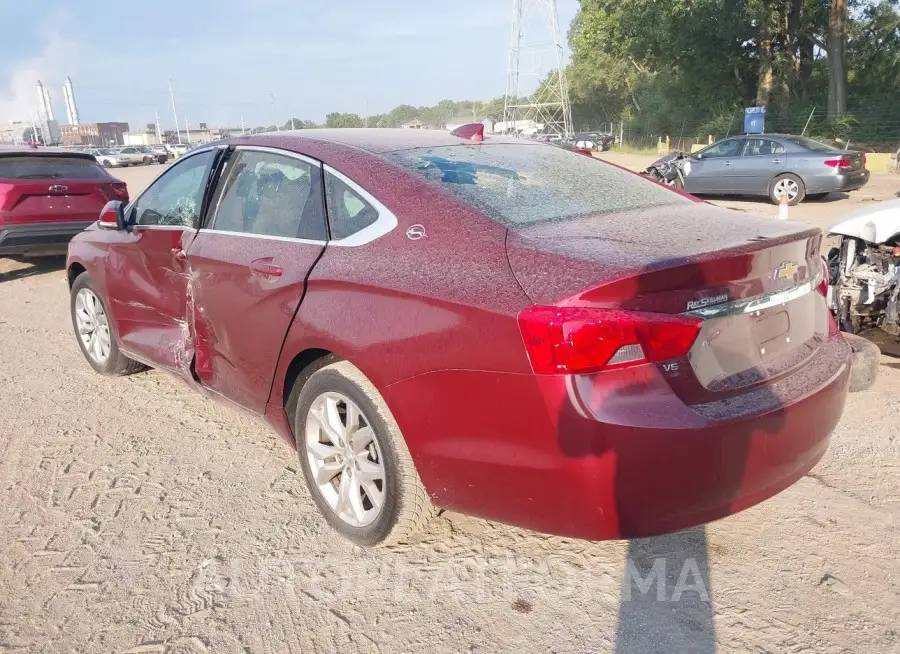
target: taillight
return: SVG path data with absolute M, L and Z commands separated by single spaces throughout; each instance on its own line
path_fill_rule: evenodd
M 114 199 L 128 202 L 129 196 L 127 186 L 124 182 L 114 182 L 110 184 L 110 188 L 113 196 L 109 199 Z
M 852 165 L 851 160 L 846 158 L 842 158 L 838 159 L 827 160 L 823 162 L 827 166 L 835 168 L 850 168 Z
M 702 325 L 702 319 L 677 315 L 629 312 L 616 310 L 537 306 L 523 310 L 517 317 L 532 367 L 536 374 L 582 374 L 652 362 L 667 361 L 685 356 L 693 345 Z
M 827 298 L 829 285 L 829 270 L 826 258 L 821 256 L 822 265 L 821 278 L 817 287 L 820 294 Z

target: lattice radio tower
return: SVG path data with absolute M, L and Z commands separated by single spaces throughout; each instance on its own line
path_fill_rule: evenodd
M 525 126 L 520 122 L 530 120 L 543 127 L 544 134 L 557 133 L 565 138 L 572 136 L 572 120 L 565 75 L 563 48 L 561 43 L 556 0 L 513 0 L 513 13 L 509 52 L 507 85 L 504 108 L 504 120 L 508 130 L 522 131 Z

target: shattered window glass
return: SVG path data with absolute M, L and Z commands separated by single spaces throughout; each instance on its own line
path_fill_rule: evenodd
M 135 203 L 133 210 L 137 225 L 157 225 L 193 227 L 198 224 L 207 177 L 215 154 L 213 149 L 192 156 L 177 163 L 142 194 Z
M 628 210 L 689 201 L 656 184 L 625 170 L 550 145 L 497 143 L 492 144 L 422 148 L 390 153 L 386 156 L 392 161 L 437 184 L 464 202 L 477 208 L 493 218 L 509 225 L 530 224 L 593 214 Z

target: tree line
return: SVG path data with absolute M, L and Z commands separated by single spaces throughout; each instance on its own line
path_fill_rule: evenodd
M 628 131 L 658 134 L 722 135 L 741 131 L 743 107 L 766 105 L 768 131 L 803 131 L 818 137 L 896 147 L 900 142 L 900 0 L 627 0 L 580 0 L 580 8 L 567 33 L 572 57 L 566 72 L 575 128 L 589 130 L 613 123 Z M 353 113 L 329 113 L 323 125 L 300 119 L 288 120 L 280 129 L 319 127 L 396 127 L 415 119 L 439 128 L 458 115 L 503 120 L 503 97 L 484 102 L 443 100 L 434 106 L 399 105 L 387 113 L 366 117 Z M 276 130 L 274 124 L 254 131 Z

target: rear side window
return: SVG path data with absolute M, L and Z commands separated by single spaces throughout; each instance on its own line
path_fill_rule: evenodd
M 784 137 L 789 141 L 806 149 L 814 152 L 825 153 L 836 153 L 842 151 L 838 148 L 804 137 L 792 136 L 790 137 Z
M 268 152 L 247 150 L 237 152 L 228 165 L 228 173 L 219 203 L 213 226 L 217 230 L 287 238 L 298 238 L 327 241 L 320 168 L 304 160 Z
M 454 146 L 417 149 L 387 153 L 388 159 L 426 179 L 438 184 L 464 202 L 477 208 L 492 218 L 511 226 L 531 224 L 592 214 L 631 210 L 689 201 L 655 183 L 643 179 L 625 170 L 550 145 L 502 143 L 473 146 Z
M 338 240 L 348 237 L 375 223 L 379 217 L 378 210 L 369 203 L 346 183 L 331 173 L 326 173 L 326 194 L 329 220 L 333 239 Z
M 5 179 L 76 179 L 109 181 L 110 177 L 94 160 L 74 158 L 38 156 L 22 156 L 20 157 L 6 157 L 0 158 L 0 178 Z

